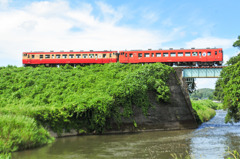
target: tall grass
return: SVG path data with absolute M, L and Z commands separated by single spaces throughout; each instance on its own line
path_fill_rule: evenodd
M 197 121 L 199 124 L 204 122 L 208 121 L 216 115 L 216 113 L 214 109 L 212 108 L 217 108 L 217 107 L 216 103 L 215 103 L 210 100 L 196 100 L 198 101 L 192 100 L 191 103 L 192 101 L 192 106 L 195 111 L 195 114 Z
M 44 129 L 41 125 L 38 125 L 34 119 L 25 116 L 15 115 L 10 114 L 8 115 L 1 115 L 0 122 L 0 151 L 1 153 L 5 153 L 14 151 L 19 150 L 31 148 L 49 143 L 50 142 L 54 140 L 51 136 L 50 138 L 49 132 Z

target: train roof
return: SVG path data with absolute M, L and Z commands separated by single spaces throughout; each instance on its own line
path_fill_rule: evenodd
M 92 50 L 86 51 L 82 50 L 78 51 L 72 51 L 74 50 L 66 51 L 63 50 L 57 51 L 56 52 L 52 50 L 48 52 L 42 51 L 35 51 L 27 52 L 23 52 L 23 54 L 30 53 L 34 53 L 35 55 L 35 53 L 40 54 L 44 53 L 42 54 L 50 54 L 55 53 L 53 54 L 60 53 L 115 53 L 119 51 L 106 50 L 100 51 L 96 51 Z
M 201 50 L 216 49 L 223 49 L 221 48 L 212 48 L 208 47 L 206 48 L 190 48 L 184 49 L 186 48 L 172 49 L 174 48 L 165 49 L 159 48 L 161 49 L 155 50 L 150 49 L 146 50 L 139 49 L 133 50 L 119 50 L 124 52 L 125 51 L 169 51 L 174 50 L 172 51 L 181 50 Z

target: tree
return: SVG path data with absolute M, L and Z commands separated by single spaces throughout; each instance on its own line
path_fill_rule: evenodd
M 232 122 L 232 121 L 236 122 L 240 121 L 240 73 L 240 53 L 236 56 L 231 58 L 227 63 L 228 66 L 224 68 L 221 74 L 222 79 L 217 82 L 215 87 L 217 91 L 218 92 L 214 94 L 220 98 L 224 98 L 223 103 L 224 107 L 227 108 L 228 112 L 226 118 L 225 117 L 226 122 Z M 238 36 L 238 40 L 234 42 L 233 46 L 239 48 L 240 50 L 240 36 Z
M 223 101 L 224 97 L 223 89 L 223 85 L 226 85 L 223 82 L 222 78 L 219 78 L 216 83 L 215 88 L 214 94 L 214 98 L 218 100 Z M 229 59 L 226 64 L 229 66 L 229 65 L 233 65 L 240 61 L 240 53 L 236 56 L 234 56 Z M 233 47 L 236 47 L 240 49 L 240 36 L 238 36 L 238 40 L 235 41 L 233 45 Z M 223 69 L 222 74 L 224 74 L 223 71 L 224 71 Z
M 233 47 L 238 47 L 240 50 L 240 36 L 238 36 L 238 40 L 233 43 Z
M 223 101 L 224 97 L 222 83 L 223 82 L 222 78 L 219 78 L 216 82 L 215 87 L 215 91 L 213 92 L 214 96 L 215 99 L 221 101 Z

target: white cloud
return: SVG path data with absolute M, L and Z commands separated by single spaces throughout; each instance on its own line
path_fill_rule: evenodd
M 226 63 L 230 58 L 228 55 L 224 54 L 223 57 L 223 63 L 226 64 Z
M 83 3 L 77 7 L 71 8 L 68 2 L 63 0 L 58 0 L 54 1 L 46 1 L 34 2 L 20 9 L 15 9 L 9 8 L 8 10 L 0 11 L 0 19 L 1 23 L 0 28 L 0 57 L 1 55 L 0 63 L 5 65 L 6 60 L 10 60 L 9 64 L 21 66 L 21 53 L 24 51 L 40 51 L 38 50 L 46 51 L 53 50 L 57 51 L 62 50 L 99 50 L 110 49 L 114 50 L 129 49 L 136 49 L 159 48 L 163 42 L 168 42 L 174 35 L 169 38 L 169 35 L 163 34 L 155 31 L 142 29 L 137 29 L 129 27 L 114 25 L 122 18 L 122 14 L 103 2 L 99 2 L 96 4 L 100 7 L 101 13 L 105 16 L 104 20 L 99 19 L 99 17 L 92 14 L 93 8 L 90 4 Z M 178 32 L 176 29 L 173 34 Z M 16 60 L 18 61 L 16 65 Z
M 228 39 L 212 37 L 201 37 L 203 38 L 198 38 L 186 43 L 186 47 L 189 48 L 193 47 L 197 48 L 201 48 L 212 47 L 210 48 L 216 47 L 225 48 L 223 49 L 231 48 L 234 41 L 234 39 Z
M 10 1 L 11 0 L 0 0 L 0 9 L 6 9 Z
M 206 88 L 216 89 L 215 88 L 215 84 L 217 80 L 217 78 L 196 78 L 196 83 L 197 89 Z

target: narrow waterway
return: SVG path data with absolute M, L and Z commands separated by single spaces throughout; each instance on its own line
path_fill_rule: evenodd
M 230 124 L 225 124 L 224 119 L 226 112 L 218 109 L 216 116 L 211 120 L 201 125 L 198 129 L 192 130 L 168 131 L 147 132 L 130 134 L 110 135 L 101 135 L 81 136 L 62 138 L 57 139 L 54 143 L 40 148 L 13 153 L 13 159 L 66 159 L 79 159 L 85 158 L 94 159 L 98 158 L 121 159 L 133 158 L 137 159 L 142 158 L 150 158 L 165 159 L 172 158 L 171 155 L 174 154 L 180 155 L 186 153 L 191 154 L 192 158 L 199 159 L 220 159 L 226 157 L 228 148 L 232 150 L 238 150 L 240 153 L 240 123 Z

